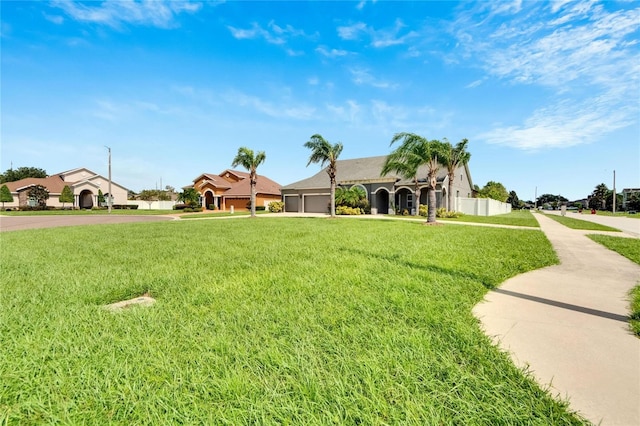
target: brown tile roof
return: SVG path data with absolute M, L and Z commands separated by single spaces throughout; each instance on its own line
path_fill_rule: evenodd
M 250 183 L 250 173 L 234 171 L 232 172 L 240 176 L 245 178 L 232 185 L 231 189 L 222 194 L 226 197 L 250 197 L 251 192 Z M 270 179 L 258 174 L 256 184 L 256 194 L 275 195 L 281 195 L 281 185 Z
M 69 182 L 65 182 L 60 174 L 56 174 L 45 178 L 27 178 L 12 182 L 5 183 L 12 193 L 25 189 L 31 186 L 41 185 L 47 188 L 50 194 L 61 194 L 62 191 L 65 185 L 73 185 Z

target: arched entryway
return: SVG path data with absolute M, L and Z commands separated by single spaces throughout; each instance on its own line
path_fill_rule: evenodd
M 400 214 L 411 214 L 411 210 L 415 208 L 414 199 L 414 194 L 412 190 L 406 187 L 403 187 L 396 190 L 395 197 L 395 205 Z
M 204 195 L 205 201 L 205 205 L 203 206 L 207 209 L 211 209 L 211 207 L 218 207 L 216 206 L 215 205 L 215 199 L 213 193 L 210 191 L 206 191 Z
M 377 209 L 378 214 L 389 214 L 389 193 L 386 189 L 382 188 L 376 192 L 375 197 L 375 206 Z
M 80 209 L 90 209 L 93 207 L 94 203 L 93 201 L 94 197 L 93 193 L 89 190 L 83 190 L 80 194 L 79 196 L 78 203 Z

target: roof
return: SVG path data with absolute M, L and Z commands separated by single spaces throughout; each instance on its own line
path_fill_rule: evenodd
M 58 174 L 43 178 L 27 178 L 12 182 L 6 182 L 5 184 L 13 194 L 14 193 L 36 185 L 40 185 L 47 188 L 50 194 L 61 194 L 65 185 L 70 185 L 70 183 L 64 181 L 61 176 Z
M 226 169 L 219 174 L 203 173 L 192 181 L 196 183 L 204 178 L 217 188 L 227 189 L 222 195 L 226 197 L 250 197 L 251 193 L 250 178 L 250 173 L 231 169 Z M 281 185 L 274 181 L 262 175 L 257 175 L 256 190 L 257 194 L 274 195 L 281 196 Z M 231 182 L 221 176 L 228 173 L 233 175 L 239 180 L 236 182 Z
M 406 179 L 395 173 L 390 173 L 384 176 L 380 174 L 386 160 L 387 156 L 377 156 L 375 157 L 369 157 L 344 160 L 338 160 L 336 163 L 336 180 L 337 184 L 349 184 L 379 182 L 394 182 L 398 185 L 413 185 L 413 179 Z M 309 189 L 326 188 L 330 185 L 326 167 L 309 178 L 284 186 L 282 190 L 291 189 Z M 427 171 L 427 166 L 421 166 L 418 170 L 418 175 L 419 181 L 426 181 Z M 441 182 L 447 177 L 447 171 L 445 167 L 441 166 L 437 175 L 437 181 Z
M 224 193 L 224 196 L 229 197 L 250 197 L 251 191 L 249 173 L 240 172 L 245 177 L 233 185 L 229 190 Z M 280 196 L 281 192 L 281 185 L 270 179 L 264 176 L 258 175 L 256 182 L 256 193 L 258 194 L 275 195 Z

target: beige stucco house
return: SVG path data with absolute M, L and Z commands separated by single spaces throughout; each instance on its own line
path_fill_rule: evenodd
M 420 200 L 414 200 L 414 180 L 404 178 L 394 173 L 381 176 L 381 171 L 387 157 L 383 156 L 371 157 L 336 161 L 337 168 L 336 179 L 337 186 L 347 187 L 358 186 L 365 190 L 372 211 L 381 214 L 393 213 L 395 209 L 400 211 L 416 209 L 419 204 L 428 205 L 427 197 L 426 166 L 422 166 L 418 171 L 419 185 L 421 189 Z M 285 206 L 285 211 L 292 212 L 326 213 L 329 209 L 330 199 L 330 180 L 325 168 L 309 178 L 282 187 L 282 195 Z M 469 198 L 473 196 L 473 186 L 468 166 L 464 165 L 456 169 L 452 189 L 456 200 L 462 197 Z M 437 175 L 436 202 L 436 208 L 447 207 L 448 199 L 447 195 L 449 179 L 446 167 L 441 166 Z M 458 210 L 457 206 L 453 205 L 452 210 Z
M 108 179 L 85 168 L 77 168 L 43 178 L 27 178 L 6 184 L 14 198 L 13 202 L 4 203 L 5 208 L 26 207 L 35 203 L 29 199 L 28 193 L 33 186 L 40 185 L 48 189 L 50 198 L 45 202 L 48 207 L 63 207 L 63 203 L 59 201 L 63 188 L 68 185 L 75 196 L 73 203 L 64 203 L 65 207 L 86 208 L 91 208 L 98 205 L 98 194 L 101 190 L 106 200 L 109 195 L 109 183 Z M 127 197 L 128 189 L 112 181 L 111 183 L 112 205 L 119 204 L 127 204 Z

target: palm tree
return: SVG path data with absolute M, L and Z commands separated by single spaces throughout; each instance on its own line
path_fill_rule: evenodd
M 419 167 L 423 165 L 427 165 L 427 176 L 428 212 L 427 223 L 436 223 L 436 196 L 435 192 L 437 183 L 437 175 L 439 168 L 439 164 L 438 159 L 443 157 L 443 144 L 437 140 L 430 141 L 423 137 L 413 133 L 402 132 L 394 135 L 391 142 L 391 146 L 398 141 L 402 144 L 391 154 L 398 162 L 406 164 L 409 167 Z
M 414 185 L 414 195 L 418 208 L 415 209 L 415 216 L 419 215 L 419 209 L 420 191 L 418 178 L 417 174 L 420 163 L 419 157 L 412 153 L 404 153 L 397 149 L 390 154 L 386 159 L 381 172 L 381 176 L 384 176 L 392 172 L 394 172 L 406 179 L 413 179 Z
M 307 148 L 311 149 L 312 152 L 307 165 L 308 166 L 312 163 L 320 163 L 321 167 L 328 163 L 327 172 L 330 178 L 330 211 L 331 217 L 335 217 L 335 200 L 336 174 L 337 170 L 336 163 L 339 156 L 344 146 L 340 142 L 332 145 L 319 134 L 315 134 L 303 145 Z
M 448 186 L 448 211 L 453 211 L 453 185 L 455 174 L 457 168 L 465 165 L 469 162 L 471 155 L 470 153 L 466 151 L 468 140 L 464 138 L 454 146 L 451 143 L 447 141 L 443 143 L 444 155 L 445 153 L 443 160 L 446 166 L 449 179 Z
M 253 150 L 245 147 L 240 147 L 238 152 L 232 163 L 232 167 L 237 167 L 239 164 L 250 172 L 250 178 L 251 194 L 250 198 L 251 210 L 251 217 L 256 217 L 256 211 L 255 200 L 256 198 L 256 190 L 255 188 L 257 180 L 257 175 L 256 171 L 258 166 L 265 162 L 266 156 L 265 151 L 260 151 L 255 154 Z

